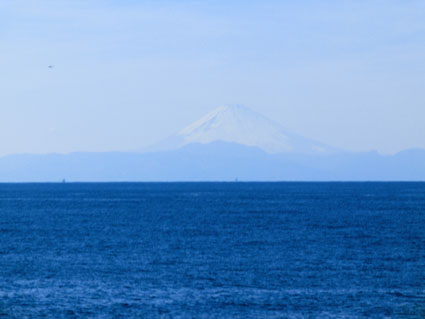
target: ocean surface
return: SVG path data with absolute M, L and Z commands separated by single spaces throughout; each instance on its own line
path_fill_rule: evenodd
M 0 318 L 318 318 L 425 318 L 425 183 L 212 183 L 0 184 Z

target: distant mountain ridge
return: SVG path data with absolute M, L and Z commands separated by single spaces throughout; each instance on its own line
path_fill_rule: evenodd
M 171 137 L 155 145 L 146 152 L 124 152 L 84 153 L 33 155 L 8 155 L 0 158 L 0 182 L 58 182 L 63 180 L 72 181 L 104 182 L 115 181 L 250 181 L 425 181 L 425 150 L 419 149 L 406 150 L 390 156 L 384 156 L 374 152 L 355 153 L 338 150 L 319 142 L 290 133 L 274 122 L 244 107 L 220 107 L 216 109 Z
M 173 150 L 192 143 L 206 144 L 219 141 L 257 147 L 270 154 L 283 153 L 324 154 L 329 154 L 337 152 L 337 149 L 320 142 L 305 138 L 287 131 L 281 125 L 246 107 L 237 105 L 239 106 L 220 106 L 185 128 L 174 135 L 158 143 L 151 146 L 147 151 L 156 151 Z
M 359 153 L 346 153 L 324 156 L 282 153 L 278 154 L 269 154 L 256 147 L 250 147 L 234 143 L 220 142 L 213 142 L 208 144 L 189 144 L 177 150 L 147 153 L 122 153 L 118 152 L 100 153 L 83 153 L 35 155 L 11 155 L 0 158 L 0 182 L 58 182 L 64 179 L 71 181 L 105 182 L 112 181 L 231 181 L 237 180 L 242 181 L 425 181 L 425 150 L 412 150 L 404 151 L 392 156 L 382 156 L 375 152 Z

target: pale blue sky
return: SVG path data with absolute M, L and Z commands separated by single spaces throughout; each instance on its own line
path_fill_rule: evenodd
M 1 0 L 0 9 L 0 154 L 122 150 L 136 149 L 168 136 L 217 106 L 225 104 L 243 104 L 275 120 L 294 132 L 349 150 L 378 150 L 387 154 L 411 147 L 425 147 L 425 0 L 282 1 L 123 1 Z

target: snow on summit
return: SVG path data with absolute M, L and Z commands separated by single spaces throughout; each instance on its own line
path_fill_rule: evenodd
M 185 128 L 179 132 L 154 146 L 155 150 L 163 150 L 176 149 L 191 143 L 198 143 L 205 144 L 218 141 L 237 143 L 247 146 L 252 146 L 257 147 L 269 153 L 294 153 L 313 154 L 328 153 L 332 151 L 331 148 L 319 142 L 313 141 L 288 132 L 278 124 L 270 120 L 258 113 L 244 106 L 220 106 Z

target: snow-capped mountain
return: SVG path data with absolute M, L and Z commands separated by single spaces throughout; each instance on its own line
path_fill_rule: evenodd
M 338 151 L 321 143 L 289 133 L 278 124 L 245 107 L 219 107 L 213 111 L 166 140 L 143 152 L 123 152 L 54 154 L 38 155 L 25 154 L 0 157 L 0 182 L 33 182 L 60 181 L 65 178 L 70 181 L 232 181 L 236 179 L 244 181 L 425 181 L 425 150 L 407 150 L 391 156 L 383 156 L 376 152 L 359 153 Z
M 281 125 L 246 107 L 242 106 L 222 106 L 215 109 L 197 121 L 191 124 L 176 134 L 152 146 L 149 150 L 153 151 L 170 150 L 177 149 L 188 144 L 195 143 L 206 144 L 218 141 L 237 143 L 242 145 L 257 147 L 269 153 L 327 154 L 336 152 L 335 149 L 317 141 L 311 140 L 286 131 Z

